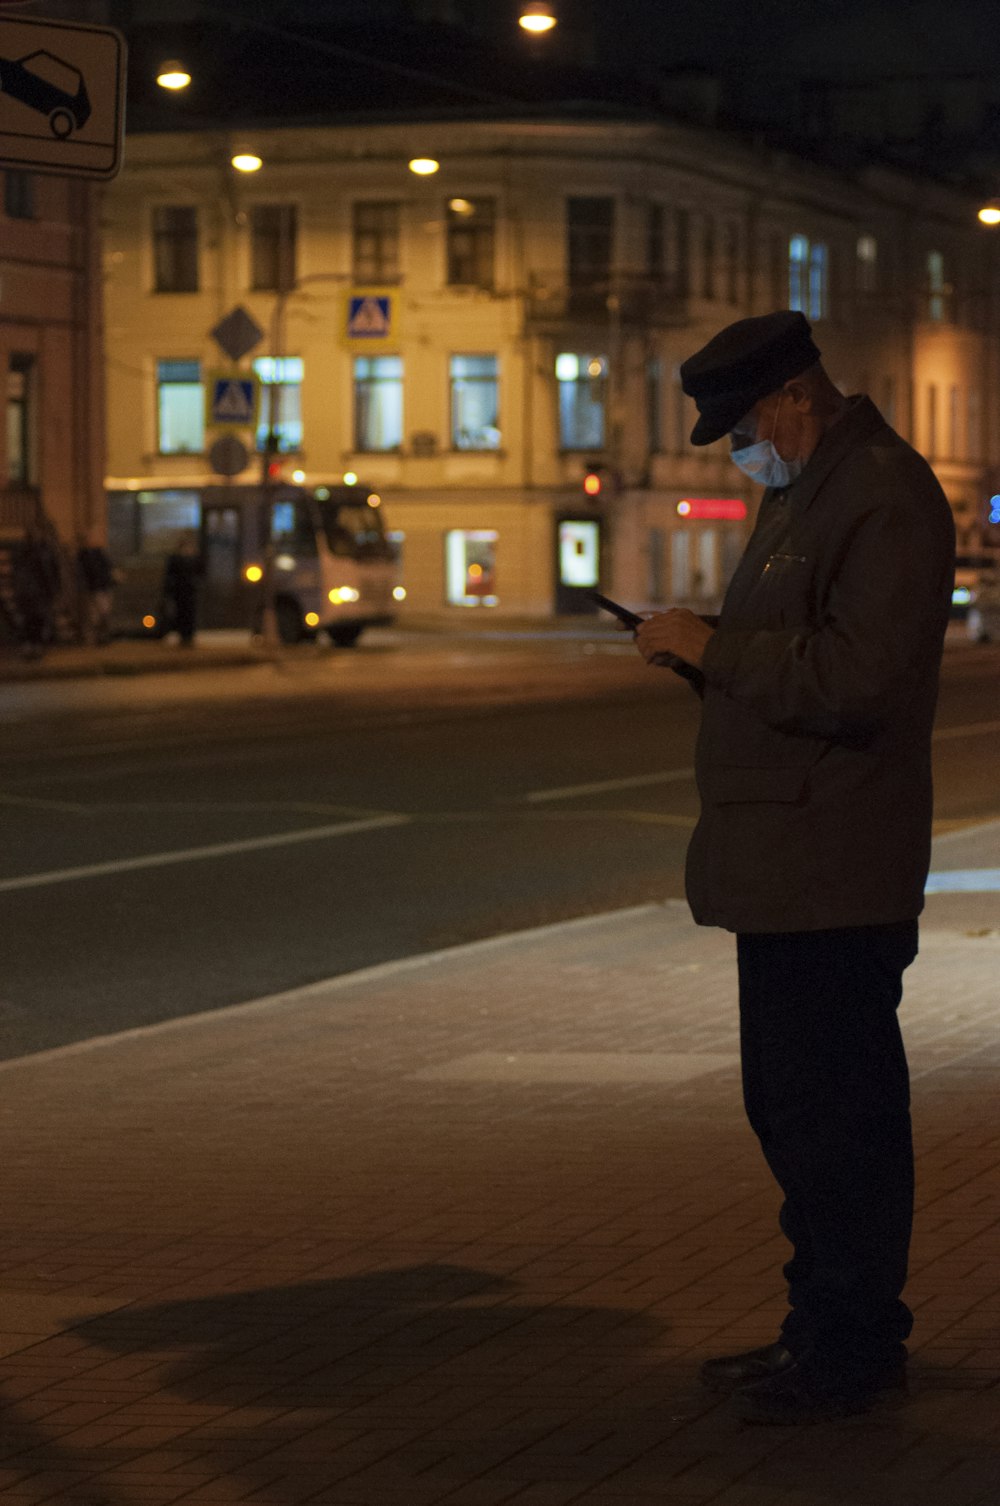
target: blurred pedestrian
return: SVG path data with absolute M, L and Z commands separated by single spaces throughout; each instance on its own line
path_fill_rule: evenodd
M 21 654 L 25 659 L 34 660 L 42 657 L 54 634 L 54 611 L 61 579 L 58 553 L 50 538 L 51 531 L 41 523 L 33 521 L 27 525 L 23 536 L 14 544 L 11 561 L 11 584 L 17 618 Z
M 89 644 L 104 645 L 110 641 L 110 624 L 116 573 L 110 556 L 95 530 L 88 534 L 78 535 L 76 561 L 78 597 L 80 604 L 80 622 L 83 640 Z
M 181 646 L 193 647 L 196 633 L 200 588 L 203 565 L 194 533 L 186 533 L 179 539 L 176 549 L 167 557 L 163 585 L 165 604 L 164 618 L 178 634 Z
M 650 663 L 684 660 L 704 701 L 695 765 L 702 811 L 687 854 L 687 892 L 695 921 L 736 932 L 744 1097 L 747 1115 L 784 1197 L 779 1223 L 793 1250 L 785 1268 L 790 1306 L 776 1343 L 706 1362 L 701 1373 L 709 1387 L 735 1393 L 738 1412 L 747 1421 L 796 1424 L 868 1410 L 880 1391 L 903 1385 L 912 1314 L 902 1300 L 912 1220 L 913 1164 L 907 1064 L 897 1017 L 904 969 L 914 959 L 932 836 L 931 734 L 954 571 L 954 529 L 949 505 L 929 466 L 886 422 L 867 396 L 844 397 L 826 374 L 805 317 L 787 310 L 730 325 L 681 366 L 682 385 L 700 410 L 691 443 L 701 446 L 729 437 L 732 462 L 766 488 L 755 528 L 715 620 L 679 608 L 649 618 L 636 633 L 639 650 Z

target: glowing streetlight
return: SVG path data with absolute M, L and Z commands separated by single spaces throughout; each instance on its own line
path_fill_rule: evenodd
M 438 171 L 440 165 L 437 160 L 430 158 L 413 158 L 408 165 L 410 171 L 419 176 L 428 176 L 432 175 Z
M 161 88 L 172 91 L 184 90 L 191 82 L 191 75 L 181 62 L 174 60 L 170 60 L 162 64 L 158 71 L 156 81 Z
M 527 32 L 538 35 L 551 31 L 557 25 L 557 19 L 552 6 L 544 0 L 529 0 L 522 7 L 519 24 Z
M 984 224 L 990 226 L 995 226 L 1000 224 L 1000 202 L 994 201 L 979 209 L 978 216 L 979 220 Z
M 263 165 L 262 159 L 256 153 L 248 152 L 241 152 L 234 155 L 231 160 L 232 167 L 242 173 L 253 173 L 259 171 Z

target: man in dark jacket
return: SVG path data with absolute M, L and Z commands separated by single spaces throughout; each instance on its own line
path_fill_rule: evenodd
M 694 919 L 737 934 L 743 1086 L 748 1117 L 784 1197 L 780 1223 L 794 1250 L 786 1269 L 790 1309 L 776 1344 L 707 1362 L 701 1374 L 712 1388 L 735 1393 L 739 1414 L 749 1421 L 794 1423 L 864 1411 L 883 1389 L 903 1384 L 912 1315 L 902 1301 L 914 1202 L 908 1068 L 897 1019 L 904 970 L 917 953 L 917 924 L 929 862 L 932 818 L 931 735 L 954 570 L 954 531 L 950 507 L 927 463 L 889 427 L 867 396 L 844 398 L 827 377 L 803 315 L 784 311 L 730 325 L 681 367 L 683 386 L 700 409 L 693 444 L 730 437 L 733 461 L 767 488 L 756 525 L 715 622 L 678 609 L 648 619 L 636 635 L 639 649 L 651 664 L 676 656 L 694 668 L 704 707 L 695 761 L 702 811 L 688 853 L 687 890 Z

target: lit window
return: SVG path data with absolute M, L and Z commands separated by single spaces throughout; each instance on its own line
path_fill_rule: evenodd
M 490 530 L 450 530 L 445 534 L 447 600 L 450 604 L 474 606 L 498 606 L 496 590 L 496 548 L 498 533 Z
M 581 354 L 564 352 L 557 355 L 555 367 L 559 393 L 559 415 L 560 447 L 565 450 L 602 450 L 605 444 L 607 392 L 607 359 L 604 355 Z
M 7 459 L 7 479 L 12 486 L 28 486 L 35 480 L 33 461 L 33 358 L 26 354 L 11 353 L 8 362 L 6 413 Z
M 857 290 L 865 294 L 875 293 L 878 288 L 878 243 L 872 235 L 861 235 L 857 241 Z
M 796 234 L 789 239 L 789 308 L 806 314 L 811 319 L 825 318 L 828 312 L 829 252 L 825 243 L 811 243 L 806 235 Z
M 499 449 L 501 437 L 498 421 L 498 361 L 494 355 L 458 355 L 450 358 L 452 442 L 455 449 L 486 451 Z
M 403 441 L 403 359 L 398 356 L 356 357 L 354 364 L 355 416 L 355 450 L 360 451 L 389 451 L 399 449 Z
M 950 317 L 950 300 L 951 290 L 946 279 L 945 259 L 943 253 L 935 250 L 928 253 L 926 265 L 927 287 L 927 315 L 931 322 L 943 322 Z
M 261 452 L 268 448 L 280 453 L 296 452 L 303 447 L 303 430 L 301 402 L 304 363 L 300 357 L 260 357 L 253 362 L 253 368 L 262 385 L 261 405 L 256 435 L 257 450 Z M 274 424 L 274 444 L 267 446 L 272 423 L 272 403 Z
M 205 448 L 205 398 L 200 366 L 197 360 L 159 360 L 157 364 L 157 379 L 158 449 L 160 454 L 200 454 Z

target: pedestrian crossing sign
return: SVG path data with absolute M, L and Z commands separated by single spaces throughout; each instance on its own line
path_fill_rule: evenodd
M 256 427 L 258 411 L 260 383 L 256 376 L 240 372 L 236 373 L 212 373 L 207 389 L 208 403 L 207 422 L 211 427 L 238 428 Z
M 343 332 L 345 343 L 355 350 L 392 349 L 399 338 L 399 294 L 397 289 L 381 287 L 355 288 L 349 291 L 345 301 Z

